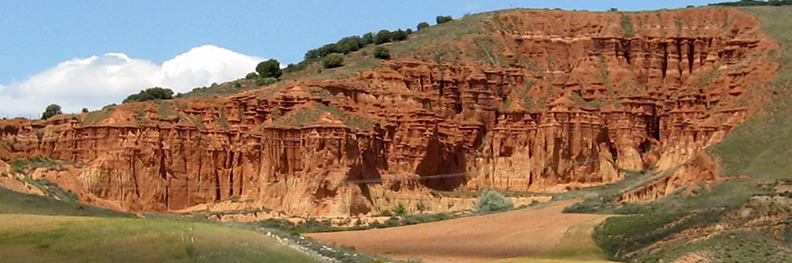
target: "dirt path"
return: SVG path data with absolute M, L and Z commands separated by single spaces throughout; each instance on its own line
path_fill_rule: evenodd
M 420 258 L 425 262 L 475 262 L 538 255 L 549 251 L 558 245 L 567 230 L 581 223 L 602 218 L 602 215 L 580 214 L 562 214 L 563 208 L 574 204 L 576 200 L 563 200 L 536 207 L 489 215 L 463 218 L 423 224 L 391 228 L 330 233 L 318 233 L 306 235 L 327 243 L 354 247 L 361 251 L 379 254 L 398 259 Z

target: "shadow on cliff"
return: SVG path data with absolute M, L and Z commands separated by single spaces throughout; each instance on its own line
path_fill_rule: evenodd
M 450 191 L 455 189 L 466 183 L 467 179 L 466 173 L 466 166 L 465 149 L 461 146 L 456 146 L 452 149 L 446 149 L 440 141 L 436 134 L 430 140 L 427 147 L 426 152 L 421 162 L 416 168 L 416 172 L 421 178 L 421 183 L 430 189 L 442 191 Z
M 387 169 L 387 163 L 381 154 L 377 154 L 377 150 L 381 147 L 369 147 L 361 153 L 358 147 L 349 144 L 347 148 L 347 155 L 352 159 L 360 160 L 351 165 L 347 175 L 347 180 L 352 181 L 365 181 L 369 180 L 376 181 L 381 179 L 380 169 Z M 364 183 L 357 183 L 350 186 L 354 192 L 357 187 L 365 200 L 353 200 L 349 209 L 350 214 L 365 214 L 371 212 L 374 202 L 368 184 Z

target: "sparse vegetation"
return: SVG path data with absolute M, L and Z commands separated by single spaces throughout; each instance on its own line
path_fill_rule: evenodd
M 631 38 L 635 36 L 635 33 L 631 17 L 627 15 L 623 14 L 621 16 L 621 21 L 620 23 L 623 31 L 626 38 Z
M 195 87 L 191 92 L 177 94 L 174 98 L 204 98 L 232 94 L 244 91 L 261 88 L 261 86 L 265 86 L 277 83 L 278 79 L 272 78 L 261 78 L 255 73 L 251 73 L 256 76 L 251 79 L 246 78 L 220 84 L 213 84 L 207 87 Z
M 304 124 L 316 122 L 321 114 L 325 112 L 330 112 L 351 128 L 359 129 L 364 131 L 368 131 L 372 129 L 373 125 L 372 121 L 363 117 L 347 113 L 333 105 L 326 105 L 317 102 L 313 102 L 310 107 L 305 107 L 288 113 L 287 115 L 276 118 L 271 125 L 275 126 L 294 127 L 298 127 Z
M 87 126 L 91 125 L 95 125 L 110 116 L 110 113 L 111 115 L 115 108 L 114 104 L 113 106 L 107 106 L 100 110 L 99 111 L 89 112 L 86 117 L 82 120 L 82 124 Z
M 398 203 L 396 207 L 394 207 L 393 212 L 396 215 L 402 215 L 406 214 L 406 209 L 403 204 L 399 203 Z
M 330 220 L 317 220 L 312 218 L 296 223 L 283 219 L 268 219 L 257 222 L 256 226 L 260 227 L 271 228 L 282 230 L 292 234 L 326 232 L 349 231 L 379 228 L 385 228 L 416 224 L 446 220 L 461 217 L 461 214 L 442 213 L 428 214 L 409 214 L 395 215 L 390 211 L 383 211 L 382 215 L 391 217 L 382 222 L 374 221 L 368 224 L 364 224 L 360 222 L 351 227 L 341 227 L 333 226 Z M 392 209 L 396 212 L 398 205 Z
M 386 48 L 381 46 L 377 46 L 374 50 L 374 55 L 376 58 L 383 59 L 389 59 L 390 57 L 390 51 Z
M 63 170 L 63 164 L 65 163 L 55 161 L 42 155 L 38 155 L 33 157 L 23 159 L 19 159 L 9 162 L 14 171 L 18 173 L 26 174 L 31 171 L 40 168 L 47 168 L 55 170 Z
M 474 205 L 474 210 L 480 213 L 488 213 L 507 210 L 513 208 L 513 204 L 512 201 L 499 192 L 492 190 L 484 189 L 478 199 Z
M 258 86 L 265 86 L 273 84 L 277 82 L 278 80 L 277 78 L 271 77 L 268 77 L 264 78 L 258 78 L 255 83 Z
M 742 0 L 738 1 L 728 2 L 712 3 L 708 5 L 715 6 L 775 6 L 792 5 L 792 0 L 770 0 L 766 1 L 752 0 Z
M 337 53 L 333 53 L 328 55 L 323 58 L 323 64 L 324 68 L 334 68 L 343 66 L 344 56 L 341 54 Z

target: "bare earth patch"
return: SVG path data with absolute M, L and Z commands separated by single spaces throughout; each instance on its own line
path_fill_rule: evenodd
M 531 208 L 512 211 L 502 213 L 392 228 L 328 233 L 316 233 L 306 235 L 327 243 L 346 246 L 352 246 L 361 251 L 379 254 L 398 259 L 421 259 L 425 262 L 476 262 L 512 258 L 536 256 L 550 252 L 557 248 L 565 234 L 573 227 L 585 222 L 601 219 L 606 216 L 587 214 L 562 214 L 563 208 L 574 204 L 576 200 L 563 200 Z

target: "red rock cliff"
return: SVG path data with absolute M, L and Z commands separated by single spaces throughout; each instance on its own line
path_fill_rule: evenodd
M 39 154 L 80 164 L 79 172 L 54 176 L 55 180 L 80 181 L 69 189 L 88 197 L 112 202 L 127 210 L 176 210 L 235 197 L 266 207 L 298 215 L 341 215 L 373 212 L 389 209 L 398 202 L 407 203 L 410 210 L 441 211 L 452 207 L 432 205 L 434 198 L 427 190 L 478 189 L 488 187 L 517 191 L 556 192 L 611 182 L 623 176 L 619 169 L 669 171 L 675 175 L 627 194 L 623 199 L 636 201 L 661 195 L 691 181 L 713 179 L 715 167 L 700 150 L 722 139 L 730 130 L 748 117 L 746 97 L 776 73 L 777 65 L 771 61 L 771 52 L 778 47 L 762 33 L 755 18 L 732 10 L 712 8 L 625 14 L 522 10 L 498 13 L 486 20 L 486 40 L 494 44 L 487 54 L 493 63 L 477 63 L 469 51 L 453 64 L 400 56 L 381 67 L 349 78 L 293 81 L 255 91 L 209 100 L 178 100 L 120 105 L 92 113 L 72 116 L 62 115 L 46 121 L 0 121 L 0 153 L 5 161 Z

